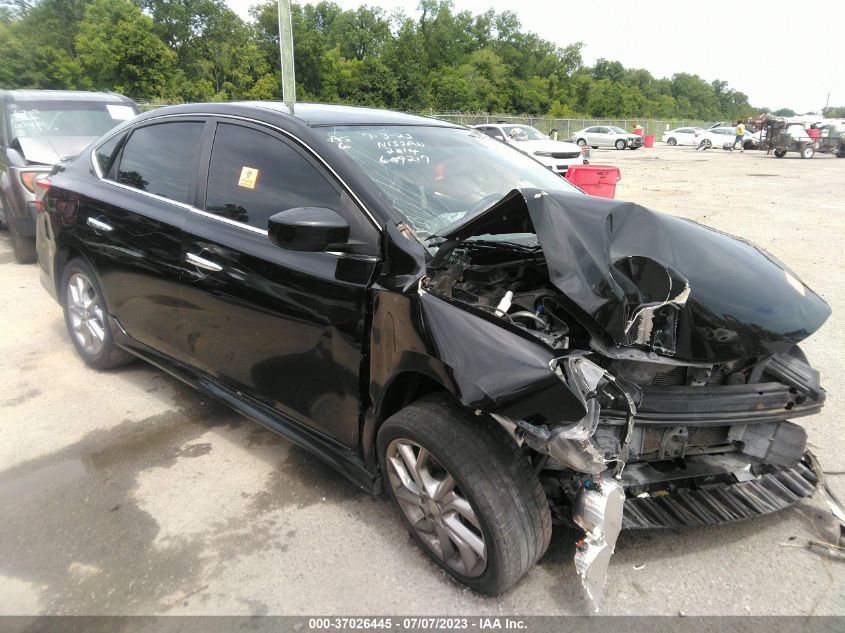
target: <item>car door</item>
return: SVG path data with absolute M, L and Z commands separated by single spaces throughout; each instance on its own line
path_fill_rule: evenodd
M 230 388 L 352 448 L 357 442 L 361 368 L 365 341 L 368 286 L 378 260 L 378 231 L 335 179 L 298 144 L 256 124 L 217 121 L 214 132 L 206 137 L 203 150 L 208 158 L 206 187 L 185 226 L 183 244 L 183 296 L 190 306 L 184 343 L 194 367 Z M 297 251 L 284 249 L 268 241 L 268 218 L 278 212 L 295 207 L 325 207 L 340 213 L 350 224 L 355 253 Z
M 199 145 L 205 123 L 203 119 L 180 118 L 152 122 L 111 138 L 95 149 L 94 157 L 100 182 L 90 189 L 80 186 L 76 233 L 94 263 L 110 312 L 132 338 L 178 360 L 184 360 L 184 348 L 178 343 L 183 322 L 180 279 L 182 231 L 195 190 L 198 161 L 196 149 Z
M 593 126 L 585 130 L 584 135 L 587 140 L 588 144 L 592 146 L 600 145 L 602 141 L 601 136 L 601 127 Z
M 596 128 L 597 132 L 593 135 L 597 141 L 594 144 L 601 146 L 605 146 L 612 145 L 614 141 L 612 132 L 609 128 L 601 126 Z

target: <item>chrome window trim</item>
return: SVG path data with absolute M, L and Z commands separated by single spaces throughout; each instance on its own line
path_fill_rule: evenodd
M 112 186 L 149 197 L 178 207 L 187 210 L 191 210 L 193 209 L 192 205 L 187 204 L 150 192 L 145 191 L 114 181 L 100 177 L 101 181 Z
M 302 147 L 328 171 L 364 212 L 367 217 L 376 229 L 380 232 L 384 230 L 369 209 L 352 189 L 337 173 L 312 147 L 290 132 L 272 124 L 243 116 L 213 113 L 178 113 L 163 115 L 151 118 L 117 130 L 92 147 L 90 151 L 90 158 L 95 173 L 101 181 L 149 196 L 187 209 L 193 212 L 216 219 L 255 232 L 267 235 L 267 231 L 244 223 L 228 219 L 171 199 L 124 185 L 115 181 L 104 178 L 96 159 L 96 152 L 100 147 L 119 134 L 131 132 L 136 128 L 153 122 L 176 118 L 183 118 L 212 117 L 235 120 L 254 124 L 269 128 L 292 140 Z
M 268 231 L 251 225 L 218 215 L 190 206 L 188 210 L 195 214 L 212 219 L 240 228 L 246 229 L 252 232 L 266 236 L 268 236 Z

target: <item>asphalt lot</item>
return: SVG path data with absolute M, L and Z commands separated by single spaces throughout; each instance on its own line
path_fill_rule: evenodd
M 549 553 L 513 590 L 496 599 L 481 598 L 452 582 L 413 545 L 387 501 L 369 497 L 308 454 L 142 363 L 104 374 L 86 368 L 74 354 L 58 307 L 40 286 L 36 267 L 15 265 L 6 232 L 0 234 L 0 614 L 587 614 L 572 563 L 573 532 L 556 528 Z M 804 420 L 812 446 L 827 471 L 845 472 L 845 434 L 839 413 L 845 405 L 845 252 L 845 161 L 826 156 L 777 159 L 759 153 L 660 147 L 651 150 L 595 152 L 593 163 L 618 165 L 622 171 L 617 197 L 693 219 L 751 240 L 778 256 L 833 306 L 833 317 L 803 345 L 830 394 L 823 414 Z M 622 534 L 611 564 L 604 614 L 845 614 L 845 565 L 802 548 L 806 538 L 829 536 L 833 524 L 822 498 L 771 516 L 710 529 Z M 845 497 L 845 475 L 831 475 L 833 487 Z

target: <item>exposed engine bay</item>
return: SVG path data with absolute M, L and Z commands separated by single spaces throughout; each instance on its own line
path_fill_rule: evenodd
M 796 343 L 820 326 L 830 312 L 825 303 L 771 256 L 739 240 L 696 225 L 691 229 L 676 218 L 664 224 L 636 205 L 611 203 L 606 217 L 591 218 L 597 231 L 585 236 L 578 202 L 549 201 L 544 193 L 513 192 L 473 225 L 460 227 L 445 237 L 432 257 L 422 288 L 541 343 L 555 354 L 549 368 L 581 401 L 588 415 L 574 424 L 536 416 L 519 419 L 493 415 L 531 453 L 557 521 L 577 523 L 586 534 L 577 547 L 575 564 L 589 595 L 597 606 L 619 529 L 707 525 L 774 512 L 812 494 L 820 481 L 806 448 L 806 431 L 790 419 L 818 412 L 826 398 L 817 374 Z M 748 269 L 748 275 L 713 285 L 683 250 L 654 248 L 655 236 L 671 224 L 711 239 L 712 251 L 722 255 L 736 248 Z M 778 280 L 759 305 L 736 308 L 735 296 L 765 277 Z M 579 230 L 566 235 L 567 216 Z

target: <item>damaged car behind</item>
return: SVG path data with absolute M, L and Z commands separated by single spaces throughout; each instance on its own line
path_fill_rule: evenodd
M 308 449 L 374 495 L 383 489 L 396 505 L 417 544 L 447 573 L 478 592 L 494 595 L 509 589 L 548 549 L 553 523 L 576 524 L 583 530 L 574 565 L 591 597 L 598 601 L 620 529 L 703 526 L 771 513 L 812 495 L 820 478 L 798 419 L 819 412 L 826 398 L 817 373 L 798 346 L 829 318 L 829 306 L 775 257 L 741 239 L 630 203 L 589 197 L 536 162 L 471 129 L 427 118 L 360 108 L 298 104 L 294 113 L 273 102 L 168 106 L 129 121 L 38 182 L 37 244 L 42 283 L 62 307 L 71 341 L 86 364 L 105 370 L 142 358 Z

